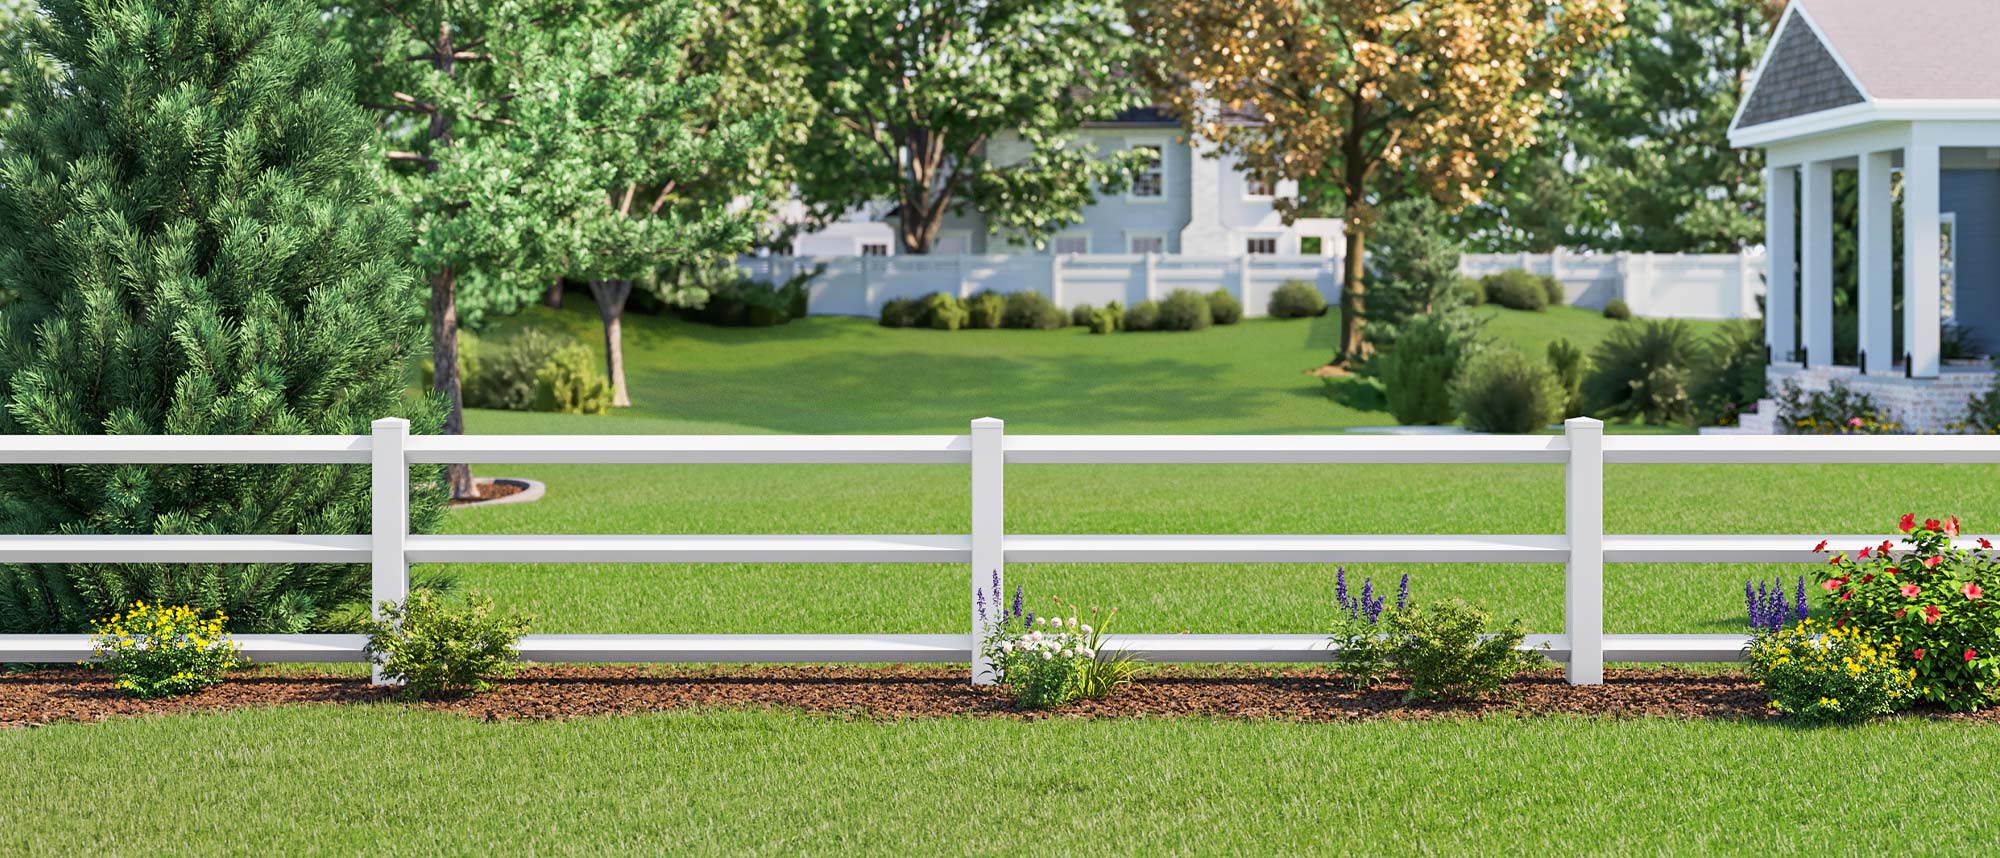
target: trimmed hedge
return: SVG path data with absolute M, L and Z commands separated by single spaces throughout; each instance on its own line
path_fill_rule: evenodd
M 1241 321 L 1244 311 L 1242 303 L 1226 289 L 1219 288 L 1208 294 L 1207 299 L 1213 323 L 1217 325 L 1234 325 Z
M 1603 310 L 1603 317 L 1616 321 L 1626 321 L 1632 319 L 1632 313 L 1627 303 L 1621 298 L 1613 298 L 1608 301 Z
M 1326 313 L 1327 307 L 1325 299 L 1314 284 L 1301 280 L 1286 280 L 1272 293 L 1267 309 L 1270 316 L 1281 318 L 1295 318 L 1316 317 Z
M 1213 315 L 1207 298 L 1201 294 L 1189 289 L 1179 289 L 1172 292 L 1159 306 L 1159 317 L 1156 329 L 1168 331 L 1193 331 L 1205 329 L 1213 325 Z
M 1519 269 L 1488 275 L 1481 280 L 1487 301 L 1511 309 L 1538 312 L 1543 311 L 1548 303 L 1549 291 L 1543 282 L 1543 278 Z
M 1039 292 L 1029 291 L 1020 291 L 1007 294 L 1001 317 L 1001 327 L 1013 329 L 1052 330 L 1063 328 L 1069 323 L 1069 316 Z

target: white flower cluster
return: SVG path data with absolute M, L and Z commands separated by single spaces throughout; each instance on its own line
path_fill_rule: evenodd
M 1087 645 L 1092 629 L 1086 624 L 1080 624 L 1074 616 L 1065 621 L 1060 618 L 1052 621 L 1044 617 L 1036 617 L 1033 628 L 1018 637 L 999 640 L 995 648 L 1004 656 L 1018 652 L 1029 657 L 1038 656 L 1044 660 L 1052 660 L 1057 657 L 1074 658 L 1095 658 L 1097 653 Z

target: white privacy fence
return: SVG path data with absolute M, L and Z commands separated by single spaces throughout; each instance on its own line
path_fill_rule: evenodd
M 738 265 L 750 277 L 778 282 L 822 264 L 825 272 L 809 287 L 809 310 L 816 315 L 876 316 L 886 301 L 941 292 L 966 298 L 982 290 L 1039 292 L 1063 308 L 1157 300 L 1181 287 L 1206 292 L 1224 288 L 1243 302 L 1247 316 L 1264 316 L 1272 290 L 1289 279 L 1313 283 L 1331 303 L 1337 298 L 1344 268 L 1341 257 L 1256 255 L 1206 257 L 1171 254 L 1078 254 L 1058 255 L 758 257 L 739 260 Z M 1565 284 L 1570 304 L 1596 309 L 1620 297 L 1640 316 L 1719 319 L 1756 317 L 1756 297 L 1764 292 L 1762 255 L 1600 254 L 1466 254 L 1459 270 L 1473 277 L 1517 268 L 1554 277 Z
M 1180 436 L 1004 435 L 1001 420 L 974 420 L 967 435 L 857 436 L 408 436 L 404 420 L 378 420 L 370 436 L 0 436 L 0 464 L 349 464 L 372 468 L 374 516 L 371 535 L 0 535 L 0 563 L 370 563 L 375 602 L 405 598 L 411 563 L 924 563 L 965 565 L 970 628 L 959 634 L 535 634 L 520 641 L 523 658 L 551 662 L 971 662 L 976 681 L 990 678 L 976 651 L 986 631 L 970 608 L 972 595 L 1016 564 L 1083 563 L 1419 563 L 1564 564 L 1563 633 L 1530 636 L 1527 644 L 1566 664 L 1571 683 L 1601 683 L 1604 662 L 1735 661 L 1747 639 L 1743 635 L 1605 634 L 1603 621 L 1605 563 L 1813 563 L 1818 535 L 1620 535 L 1602 531 L 1605 464 L 2000 464 L 2000 438 L 1969 436 L 1800 437 L 1788 436 L 1605 436 L 1597 420 L 1572 419 L 1561 436 Z M 409 466 L 463 462 L 502 464 L 970 464 L 971 519 L 969 533 L 913 535 L 429 535 L 408 533 Z M 1004 480 L 1008 466 L 1037 464 L 1545 464 L 1565 467 L 1563 533 L 1494 535 L 1031 535 L 1006 532 Z M 1124 634 L 1106 643 L 1152 662 L 1301 662 L 1331 658 L 1325 634 Z M 357 635 L 238 635 L 251 659 L 278 662 L 361 662 L 365 638 Z M 91 655 L 86 635 L 0 635 L 0 662 L 76 662 Z M 1832 537 L 1836 544 L 1872 544 L 1880 535 Z

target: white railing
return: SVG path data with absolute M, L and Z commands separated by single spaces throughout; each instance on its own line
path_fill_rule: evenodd
M 163 464 L 319 463 L 369 465 L 374 478 L 372 535 L 0 535 L 0 563 L 370 563 L 375 603 L 406 596 L 410 563 L 966 563 L 971 593 L 991 585 L 1010 563 L 1562 563 L 1566 566 L 1563 633 L 1530 636 L 1528 644 L 1565 663 L 1571 683 L 1601 683 L 1604 662 L 1735 661 L 1746 641 L 1744 635 L 1604 634 L 1605 563 L 1806 563 L 1824 560 L 1811 549 L 1820 536 L 1720 535 L 1624 535 L 1603 533 L 1603 468 L 1607 464 L 2000 464 L 2000 438 L 1967 436 L 1875 437 L 1605 436 L 1597 420 L 1575 419 L 1554 436 L 1005 436 L 1001 420 L 974 420 L 967 435 L 928 436 L 408 436 L 404 420 L 377 420 L 371 436 L 0 436 L 0 464 L 98 463 Z M 469 461 L 481 463 L 694 464 L 970 464 L 971 526 L 967 535 L 432 535 L 408 533 L 408 465 Z M 1515 535 L 1021 535 L 1004 530 L 1004 469 L 1013 464 L 1560 464 L 1566 468 L 1564 533 Z M 519 649 L 528 660 L 609 662 L 972 662 L 975 682 L 991 680 L 975 648 L 985 633 L 976 614 L 964 634 L 704 635 L 528 634 Z M 1155 662 L 1296 662 L 1331 658 L 1324 634 L 1132 634 L 1112 636 L 1107 645 Z M 238 635 L 246 655 L 258 661 L 364 662 L 361 635 Z M 90 656 L 88 635 L 0 635 L 0 662 L 74 662 Z M 1880 536 L 1835 536 L 1836 544 L 1869 544 Z

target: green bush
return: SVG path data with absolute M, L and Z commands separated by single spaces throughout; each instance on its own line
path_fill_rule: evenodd
M 1005 328 L 1033 330 L 1053 330 L 1062 328 L 1069 322 L 1069 316 L 1041 293 L 1034 291 L 1018 291 L 1006 295 L 1002 313 L 1001 326 Z
M 1287 280 L 1280 284 L 1272 294 L 1267 307 L 1269 316 L 1279 318 L 1296 318 L 1315 317 L 1325 314 L 1327 307 L 1324 297 L 1313 283 L 1302 280 Z
M 1369 349 L 1382 354 L 1393 350 L 1399 330 L 1413 317 L 1446 312 L 1463 304 L 1457 292 L 1463 279 L 1459 272 L 1462 252 L 1446 213 L 1426 195 L 1403 198 L 1382 208 L 1380 219 L 1369 236 L 1368 271 L 1361 334 Z
M 576 342 L 566 337 L 552 336 L 534 328 L 524 328 L 497 346 L 488 345 L 461 362 L 467 372 L 463 379 L 462 395 L 466 407 L 522 411 L 533 410 L 537 375 L 556 353 Z
M 591 349 L 580 344 L 573 344 L 556 352 L 540 370 L 535 378 L 534 411 L 596 415 L 611 413 L 612 387 L 601 371 L 597 358 Z
M 677 308 L 677 313 L 684 318 L 711 325 L 735 327 L 766 327 L 786 324 L 807 314 L 808 288 L 810 282 L 824 271 L 823 265 L 796 274 L 781 285 L 752 279 L 728 262 L 718 266 L 688 266 L 661 273 L 660 277 L 680 279 L 680 285 L 671 288 L 669 293 L 677 293 L 695 285 L 707 293 L 706 299 L 697 306 Z M 642 290 L 634 294 L 648 294 Z
M 1445 425 L 1453 422 L 1457 415 L 1452 402 L 1453 385 L 1466 359 L 1474 349 L 1476 340 L 1463 325 L 1445 315 L 1425 315 L 1408 320 L 1401 331 L 1394 350 L 1370 361 L 1370 369 L 1382 383 L 1389 411 L 1399 423 L 1406 425 Z
M 1556 307 L 1566 306 L 1568 302 L 1567 291 L 1563 283 L 1553 276 L 1541 276 L 1541 280 L 1545 291 L 1546 305 Z
M 1464 276 L 1459 279 L 1458 288 L 1465 304 L 1472 307 L 1482 306 L 1488 301 L 1483 283 L 1477 278 Z
M 1006 298 L 992 291 L 980 291 L 965 302 L 965 308 L 968 314 L 967 327 L 978 329 L 996 329 L 1001 327 L 1002 319 L 1006 306 Z
M 1092 325 L 1092 320 L 1096 313 L 1096 308 L 1086 302 L 1073 308 L 1071 312 L 1071 326 L 1086 327 Z
M 129 696 L 144 699 L 171 697 L 196 692 L 222 681 L 227 670 L 238 665 L 239 648 L 225 630 L 226 615 L 206 619 L 188 606 L 158 606 L 134 602 L 125 612 L 93 622 L 92 643 L 96 666 L 111 675 L 114 686 Z
M 1482 285 L 1488 302 L 1516 310 L 1540 312 L 1548 305 L 1548 292 L 1540 277 L 1525 271 L 1516 269 L 1488 275 L 1482 279 Z
M 917 311 L 919 324 L 933 329 L 952 331 L 965 327 L 968 322 L 969 315 L 964 306 L 956 297 L 942 292 L 934 292 L 922 297 Z
M 518 658 L 516 643 L 532 624 L 530 618 L 515 612 L 497 613 L 490 598 L 469 593 L 461 604 L 449 604 L 429 589 L 415 589 L 402 603 L 386 602 L 381 605 L 382 619 L 371 623 L 365 651 L 387 680 L 402 684 L 402 695 L 420 699 L 489 690 L 490 679 L 511 672 Z
M 1692 330 L 1681 320 L 1648 320 L 1643 325 L 1620 326 L 1596 348 L 1582 391 L 1588 411 L 1620 422 L 1643 421 L 1652 425 L 1686 424 L 1692 421 L 1694 409 L 1690 388 L 1702 355 Z
M 1697 420 L 1703 425 L 1729 425 L 1735 423 L 1744 410 L 1766 396 L 1767 385 L 1764 330 L 1757 320 L 1734 320 L 1727 323 L 1710 338 L 1704 359 L 1699 366 L 1693 395 Z
M 1602 312 L 1603 317 L 1616 321 L 1626 321 L 1632 319 L 1632 313 L 1627 303 L 1621 298 L 1612 298 L 1606 304 Z
M 1495 691 L 1516 672 L 1545 663 L 1540 655 L 1520 650 L 1525 637 L 1524 625 L 1518 620 L 1489 637 L 1481 637 L 1490 622 L 1490 614 L 1458 599 L 1429 603 L 1418 603 L 1384 614 L 1383 623 L 1388 634 L 1390 656 L 1412 684 L 1404 699 L 1411 701 L 1474 697 Z
M 1544 363 L 1532 359 L 1512 348 L 1485 349 L 1470 359 L 1454 386 L 1454 404 L 1463 417 L 1465 426 L 1472 431 L 1507 434 L 1525 434 L 1543 430 L 1560 417 L 1564 404 L 1564 398 L 1555 375 Z
M 1587 361 L 1582 351 L 1565 339 L 1559 339 L 1549 344 L 1547 352 L 1547 361 L 1555 379 L 1562 398 L 1562 416 L 1566 418 L 1585 416 L 1587 412 L 1582 394 L 1582 384 L 1587 371 Z
M 1125 310 L 1119 302 L 1113 301 L 1093 312 L 1087 324 L 1092 334 L 1109 334 L 1123 329 L 1125 325 Z
M 1172 292 L 1159 306 L 1159 318 L 1155 329 L 1169 331 L 1193 331 L 1205 329 L 1214 323 L 1208 299 L 1199 293 L 1186 289 L 1179 289 Z
M 881 327 L 900 328 L 917 327 L 922 316 L 922 305 L 920 299 L 910 298 L 894 298 L 884 302 L 880 312 L 879 323 Z
M 1125 315 L 1123 329 L 1130 331 L 1151 331 L 1160 328 L 1161 308 L 1158 302 L 1151 300 L 1146 300 L 1134 305 Z
M 1806 724 L 1855 722 L 1896 711 L 1915 703 L 1919 696 L 1913 685 L 1912 670 L 1902 666 L 1902 648 L 1857 627 L 1828 628 L 1813 620 L 1801 620 L 1795 627 L 1757 633 L 1748 648 L 1746 675 L 1763 687 L 1774 709 Z
M 1234 325 L 1241 321 L 1244 312 L 1242 303 L 1226 289 L 1219 288 L 1207 295 L 1207 301 L 1213 323 L 1217 325 Z

